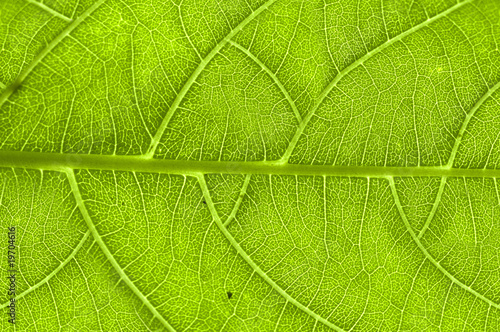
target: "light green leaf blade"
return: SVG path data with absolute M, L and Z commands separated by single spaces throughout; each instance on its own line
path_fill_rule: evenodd
M 500 85 L 500 5 L 496 0 L 432 1 L 421 0 L 319 1 L 256 0 L 112 1 L 4 0 L 0 5 L 0 221 L 5 233 L 4 253 L 8 256 L 7 227 L 16 226 L 16 325 L 9 323 L 6 314 L 0 323 L 1 330 L 31 331 L 500 331 L 500 173 L 498 97 Z M 4 278 L 0 307 L 7 313 L 9 280 Z M 6 256 L 0 267 L 2 275 L 10 273 Z

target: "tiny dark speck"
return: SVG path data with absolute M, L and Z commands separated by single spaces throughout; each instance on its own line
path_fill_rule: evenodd
M 227 292 L 228 299 L 232 299 L 231 298 L 233 294 L 231 292 Z
M 204 202 L 202 203 L 206 205 L 207 204 L 205 200 L 201 201 Z

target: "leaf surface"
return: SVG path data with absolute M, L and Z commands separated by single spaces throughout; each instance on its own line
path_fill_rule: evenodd
M 0 5 L 0 218 L 3 228 L 17 226 L 16 331 L 500 331 L 500 152 L 500 94 L 500 2 L 493 0 L 435 1 L 417 0 L 329 1 L 241 0 L 224 1 L 4 0 Z M 10 297 L 4 291 L 0 305 L 6 312 Z M 0 323 L 2 330 L 14 329 L 4 316 Z M 0 268 L 5 276 L 9 266 L 4 262 Z

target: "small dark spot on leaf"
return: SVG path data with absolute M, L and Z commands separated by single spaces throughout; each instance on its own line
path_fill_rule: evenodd
M 232 299 L 231 298 L 233 294 L 231 292 L 227 292 L 228 299 Z
M 18 78 L 11 86 L 7 88 L 7 90 L 11 90 L 11 93 L 15 93 L 21 86 L 21 83 Z
M 206 205 L 207 204 L 205 200 L 201 201 L 204 202 L 202 203 Z

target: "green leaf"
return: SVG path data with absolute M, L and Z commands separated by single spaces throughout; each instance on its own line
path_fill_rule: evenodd
M 31 331 L 500 331 L 500 89 L 500 3 L 496 0 L 374 0 L 358 1 L 220 0 L 144 1 L 122 0 L 2 0 L 0 4 L 0 220 L 3 231 L 0 330 Z M 8 227 L 15 227 L 16 325 L 8 323 L 9 295 Z

